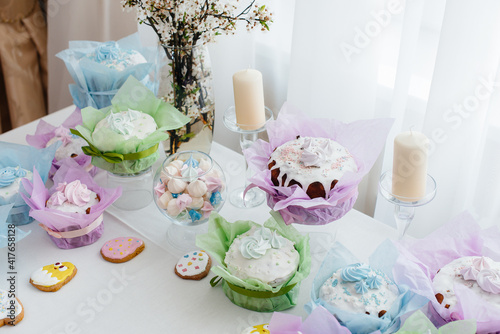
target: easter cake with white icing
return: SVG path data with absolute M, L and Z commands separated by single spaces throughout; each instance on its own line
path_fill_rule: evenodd
M 243 280 L 250 279 L 258 280 L 271 286 L 275 287 L 287 282 L 296 272 L 298 267 L 300 256 L 294 246 L 293 242 L 283 237 L 276 232 L 264 227 L 254 227 L 248 231 L 236 237 L 226 253 L 224 261 L 229 272 L 233 275 Z
M 453 309 L 458 302 L 454 287 L 457 286 L 463 286 L 469 289 L 483 300 L 495 307 L 500 308 L 500 262 L 497 262 L 488 257 L 480 256 L 466 256 L 454 260 L 440 269 L 433 279 L 432 285 L 438 303 L 448 309 Z M 436 309 L 439 312 L 443 310 Z
M 288 141 L 274 150 L 269 159 L 268 168 L 271 172 L 271 180 L 275 186 L 290 187 L 296 184 L 303 189 L 310 198 L 322 197 L 326 198 L 330 191 L 336 184 L 341 177 L 347 172 L 357 172 L 357 167 L 356 162 L 349 151 L 337 142 L 328 138 L 302 137 L 298 137 L 294 140 Z
M 320 298 L 325 302 L 339 309 L 358 314 L 366 314 L 376 317 L 381 317 L 385 315 L 399 296 L 399 291 L 396 285 L 381 271 L 375 270 L 366 264 L 360 263 L 355 263 L 339 269 L 330 277 L 324 282 L 320 289 Z
M 46 208 L 53 209 L 63 212 L 71 213 L 90 214 L 92 206 L 96 205 L 100 200 L 99 195 L 87 188 L 88 187 L 79 180 L 76 180 L 69 183 L 59 183 L 54 193 L 49 198 L 46 203 Z
M 21 179 L 25 178 L 32 181 L 32 172 L 28 170 L 24 169 L 19 166 L 9 167 L 0 168 L 0 205 L 5 205 L 13 202 L 15 197 L 19 193 L 19 189 L 21 184 Z
M 92 137 L 96 145 L 100 146 L 99 144 L 106 141 L 105 133 L 102 135 L 102 129 L 108 129 L 121 136 L 124 141 L 133 138 L 143 139 L 156 131 L 157 125 L 153 117 L 140 111 L 129 109 L 125 111 L 110 112 L 107 116 L 97 123 L 93 132 Z
M 116 41 L 109 41 L 99 45 L 94 51 L 87 54 L 83 59 L 87 59 L 118 71 L 122 71 L 132 66 L 144 63 L 148 62 L 147 61 L 142 54 L 134 50 L 121 48 Z

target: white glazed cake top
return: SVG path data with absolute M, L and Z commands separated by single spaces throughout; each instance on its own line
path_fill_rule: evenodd
M 331 277 L 327 279 L 320 289 L 320 298 L 329 304 L 340 309 L 354 313 L 364 313 L 369 312 L 370 315 L 378 317 L 379 312 L 383 310 L 388 312 L 392 305 L 396 300 L 399 294 L 397 286 L 387 278 L 385 274 L 379 271 L 376 271 L 366 264 L 356 263 L 337 270 Z
M 8 167 L 0 168 L 0 198 L 4 204 L 9 202 L 14 196 L 18 194 L 22 178 L 26 178 L 31 181 L 32 179 L 32 172 L 24 169 L 18 166 L 13 167 Z
M 98 203 L 99 201 L 97 194 L 89 189 L 88 189 L 86 185 L 81 183 L 78 179 L 68 184 L 64 183 L 60 183 L 56 189 L 57 191 L 51 195 L 46 204 L 47 208 L 54 209 L 64 212 L 85 214 L 87 209 Z
M 338 143 L 328 138 L 300 137 L 280 146 L 272 153 L 269 162 L 275 161 L 276 163 L 270 170 L 280 168 L 280 174 L 277 179 L 281 186 L 287 186 L 291 180 L 295 180 L 301 184 L 303 189 L 306 191 L 311 183 L 318 182 L 322 183 L 327 195 L 333 180 L 338 180 L 348 171 L 357 172 L 357 166 L 352 156 L 347 149 Z M 285 173 L 287 176 L 285 184 L 281 184 L 282 178 Z
M 455 284 L 460 284 L 470 289 L 484 300 L 499 308 L 500 306 L 500 262 L 496 262 L 487 257 L 475 256 L 469 256 L 456 259 L 443 267 L 439 271 L 435 276 L 432 283 L 435 294 L 441 293 L 444 298 L 441 304 L 442 306 L 451 305 L 447 308 L 451 309 L 457 304 L 457 298 L 453 288 Z
M 130 49 L 121 49 L 115 41 L 109 41 L 111 42 L 106 42 L 97 47 L 94 52 L 92 52 L 86 55 L 86 58 L 106 66 L 110 68 L 122 71 L 128 67 L 147 62 L 145 58 L 138 52 L 134 50 Z
M 14 298 L 9 298 L 9 292 L 2 289 L 0 289 L 0 320 L 7 318 L 10 314 L 10 310 L 9 309 L 11 306 L 11 300 L 15 300 Z M 15 316 L 19 315 L 20 314 L 22 310 L 22 306 L 16 300 L 15 302 Z
M 235 276 L 243 280 L 251 278 L 259 280 L 272 286 L 277 286 L 284 283 L 294 275 L 298 267 L 300 257 L 294 246 L 293 242 L 277 234 L 276 230 L 272 232 L 267 228 L 254 226 L 250 230 L 234 239 L 227 253 L 224 261 L 230 273 Z
M 107 116 L 96 124 L 94 131 L 94 133 L 98 132 L 100 128 L 108 128 L 118 134 L 122 135 L 124 140 L 125 140 L 135 137 L 142 140 L 152 133 L 157 130 L 157 125 L 153 117 L 143 112 L 129 109 L 130 110 L 114 113 L 112 112 Z

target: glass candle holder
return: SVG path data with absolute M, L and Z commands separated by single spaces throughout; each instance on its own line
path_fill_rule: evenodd
M 122 194 L 112 205 L 122 210 L 128 211 L 139 210 L 149 205 L 153 198 L 150 184 L 151 185 L 153 178 L 152 168 L 150 167 L 140 172 L 132 174 L 115 174 L 107 171 L 107 187 L 110 188 L 122 187 Z

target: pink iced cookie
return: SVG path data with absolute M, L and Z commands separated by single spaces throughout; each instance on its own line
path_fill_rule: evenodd
M 188 253 L 184 255 L 179 260 L 176 265 L 175 270 L 176 275 L 184 279 L 199 280 L 205 277 L 208 273 L 211 267 L 211 260 L 209 255 L 205 251 L 201 250 L 197 250 Z
M 136 256 L 142 252 L 145 247 L 144 242 L 140 239 L 132 237 L 117 237 L 119 238 L 112 239 L 108 241 L 102 246 L 101 250 L 101 254 L 104 259 L 110 262 L 116 263 L 120 263 L 128 261 Z

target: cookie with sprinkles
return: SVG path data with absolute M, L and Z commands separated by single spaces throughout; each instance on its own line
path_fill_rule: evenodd
M 143 251 L 145 247 L 143 240 L 137 238 L 131 237 L 118 237 L 105 242 L 101 249 L 100 253 L 105 260 L 114 263 L 121 263 L 126 262 L 130 260 L 135 257 Z
M 17 324 L 24 318 L 24 309 L 19 299 L 15 298 L 9 298 L 9 293 L 1 288 L 0 290 L 0 327 L 7 325 L 15 326 Z
M 31 274 L 30 278 L 30 282 L 33 286 L 42 291 L 49 292 L 54 292 L 59 290 L 63 286 L 73 279 L 77 272 L 76 266 L 70 262 L 56 262 L 38 269 Z
M 185 254 L 180 258 L 175 267 L 175 271 L 176 275 L 184 279 L 195 280 L 200 280 L 206 276 L 210 270 L 211 266 L 211 259 L 209 255 L 203 250 L 197 250 Z

